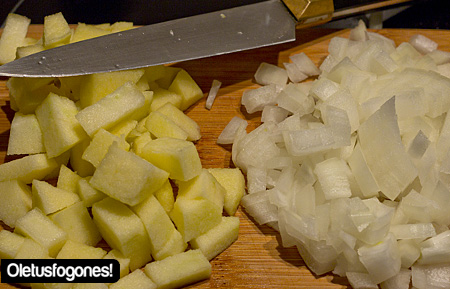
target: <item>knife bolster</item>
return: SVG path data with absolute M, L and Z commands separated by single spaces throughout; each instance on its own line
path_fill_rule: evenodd
M 293 15 L 297 21 L 296 28 L 302 28 L 322 24 L 328 22 L 332 17 L 334 11 L 334 7 L 333 0 L 283 0 L 284 3 Z

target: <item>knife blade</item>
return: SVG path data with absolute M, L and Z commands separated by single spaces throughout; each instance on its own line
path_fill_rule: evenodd
M 43 51 L 8 63 L 0 66 L 0 76 L 19 77 L 62 77 L 140 68 L 189 60 L 218 55 L 283 43 L 295 40 L 295 31 L 298 20 L 280 0 L 270 0 L 223 10 L 154 24 L 70 44 Z

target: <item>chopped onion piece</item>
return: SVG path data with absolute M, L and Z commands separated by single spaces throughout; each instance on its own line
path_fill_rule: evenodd
M 267 177 L 267 173 L 266 169 L 257 167 L 250 166 L 247 171 L 247 190 L 249 194 L 253 194 L 252 193 L 266 190 Z
M 398 253 L 397 243 L 393 235 L 389 234 L 383 241 L 373 246 L 369 246 L 365 245 L 358 249 L 358 253 L 360 257 L 361 262 L 363 263 L 371 277 L 372 280 L 377 284 L 387 280 L 392 277 L 398 274 L 400 270 L 401 265 L 401 261 L 399 251 Z
M 329 200 L 337 198 L 349 197 L 352 195 L 349 181 L 347 175 L 348 166 L 344 161 L 336 158 L 331 158 L 317 164 L 314 171 L 317 176 L 325 195 L 325 199 Z
M 331 96 L 339 90 L 339 84 L 327 78 L 321 78 L 315 81 L 313 86 L 311 89 L 311 93 L 315 96 L 323 101 L 325 101 Z
M 405 240 L 407 239 L 403 240 L 399 240 L 398 242 L 399 250 L 401 256 L 401 260 L 402 268 L 409 268 L 417 261 L 421 254 L 419 246 L 416 240 L 411 240 L 413 239 Z
M 450 288 L 450 263 L 447 262 L 443 264 L 437 265 L 416 265 L 412 266 L 412 284 L 415 288 L 420 289 L 435 289 Z
M 377 284 L 372 280 L 370 275 L 368 273 L 352 272 L 347 272 L 346 275 L 350 284 L 351 285 L 353 289 L 377 289 L 379 288 Z
M 420 244 L 421 248 L 421 256 L 418 261 L 418 264 L 424 265 L 425 264 L 434 264 L 445 263 L 450 260 L 450 230 L 447 230 L 425 241 Z
M 368 35 L 365 23 L 361 20 L 359 20 L 358 24 L 355 28 L 351 30 L 350 34 L 349 39 L 355 41 L 365 41 L 369 39 L 369 35 Z
M 281 107 L 272 105 L 265 105 L 263 109 L 261 118 L 261 122 L 271 122 L 278 123 L 284 120 L 288 116 L 289 112 Z
M 427 54 L 427 55 L 431 57 L 437 65 L 445 64 L 446 63 L 450 62 L 450 52 L 440 50 L 436 49 Z
M 314 100 L 308 95 L 304 93 L 299 85 L 290 83 L 277 95 L 276 101 L 279 107 L 283 108 L 288 111 L 295 114 L 299 114 L 301 116 L 313 112 L 314 108 Z
M 251 89 L 244 91 L 241 100 L 242 105 L 246 108 L 247 112 L 251 114 L 252 113 L 263 110 L 264 106 L 269 105 L 276 105 L 277 89 L 275 84 L 271 84 L 254 89 Z
M 415 224 L 400 224 L 391 226 L 390 230 L 394 235 L 397 239 L 422 239 L 434 236 L 436 235 L 436 231 L 431 223 L 417 223 Z
M 429 53 L 437 49 L 438 45 L 437 43 L 423 35 L 419 34 L 416 34 L 411 37 L 409 41 L 410 44 L 423 54 Z
M 307 55 L 304 52 L 290 56 L 291 61 L 298 67 L 301 72 L 309 76 L 313 76 L 321 74 L 320 73 L 320 71 L 317 67 Z
M 211 109 L 218 92 L 222 83 L 221 82 L 217 80 L 213 80 L 212 85 L 210 89 L 209 93 L 206 100 L 205 107 L 209 110 Z
M 293 83 L 297 83 L 302 81 L 308 78 L 308 75 L 307 75 L 300 70 L 296 64 L 292 63 L 283 63 L 284 66 L 287 72 L 289 78 Z
M 217 141 L 218 144 L 232 144 L 234 141 L 237 132 L 239 128 L 243 128 L 245 130 L 248 124 L 247 121 L 236 116 L 230 120 L 230 121 L 221 133 L 218 138 Z
M 270 191 L 261 191 L 252 194 L 248 194 L 243 197 L 241 201 L 244 207 L 255 219 L 260 225 L 279 220 L 277 219 L 278 211 L 276 206 L 270 203 L 269 199 L 270 195 Z
M 263 62 L 264 63 L 261 63 L 256 72 L 254 76 L 257 83 L 261 85 L 266 85 L 273 84 L 281 86 L 287 85 L 286 84 L 288 80 L 288 75 L 285 69 L 279 67 L 275 65 Z
M 392 277 L 385 281 L 380 284 L 381 289 L 408 289 L 410 288 L 411 276 L 411 270 L 403 268 L 401 268 L 400 272 L 395 276 Z

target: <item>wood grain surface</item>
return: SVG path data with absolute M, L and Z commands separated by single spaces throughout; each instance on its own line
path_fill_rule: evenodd
M 244 90 L 258 87 L 253 81 L 253 76 L 259 64 L 265 62 L 281 65 L 288 61 L 291 54 L 305 52 L 315 63 L 320 64 L 326 56 L 329 40 L 335 36 L 349 37 L 349 30 L 339 30 L 311 28 L 297 31 L 297 41 L 291 43 L 257 49 L 236 53 L 180 63 L 175 65 L 186 69 L 197 82 L 206 96 L 214 79 L 221 81 L 222 86 L 211 110 L 205 109 L 205 98 L 189 109 L 186 113 L 200 124 L 202 137 L 196 145 L 204 167 L 232 167 L 231 156 L 231 146 L 220 146 L 216 144 L 217 137 L 232 117 L 237 116 L 249 119 L 248 132 L 260 124 L 260 114 L 247 115 L 240 105 L 240 99 Z M 213 271 L 210 279 L 187 287 L 190 288 L 350 288 L 346 279 L 332 274 L 316 276 L 308 270 L 295 248 L 281 248 L 279 233 L 266 226 L 258 226 L 241 207 L 237 213 L 241 222 L 238 240 L 223 253 L 211 261 Z M 0 164 L 11 159 L 6 153 L 10 123 L 14 113 L 9 107 L 8 92 L 5 84 L 6 78 L 0 78 Z M 392 39 L 398 44 L 409 39 L 412 35 L 420 33 L 439 43 L 439 49 L 450 51 L 450 31 L 432 30 L 396 30 L 375 31 Z M 41 35 L 42 26 L 31 25 L 29 35 L 38 39 Z M 0 289 L 13 288 L 7 284 L 0 284 Z

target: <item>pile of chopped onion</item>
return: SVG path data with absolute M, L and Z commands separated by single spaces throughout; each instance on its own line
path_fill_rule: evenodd
M 450 113 L 450 53 L 438 50 L 435 42 L 422 35 L 413 36 L 410 41 L 396 46 L 393 41 L 379 34 L 367 31 L 362 22 L 350 32 L 350 38 L 334 37 L 329 44 L 329 54 L 318 69 L 304 53 L 291 56 L 291 62 L 282 68 L 263 62 L 254 76 L 261 87 L 243 92 L 242 104 L 249 113 L 262 111 L 262 124 L 251 132 L 246 131 L 247 122 L 237 117 L 232 120 L 219 138 L 218 143 L 232 143 L 232 161 L 247 174 L 248 194 L 243 197 L 242 204 L 259 224 L 267 224 L 280 232 L 283 247 L 295 246 L 311 271 L 319 275 L 331 272 L 346 277 L 354 288 L 411 288 L 450 288 Z M 313 81 L 300 82 L 313 75 L 319 75 Z

